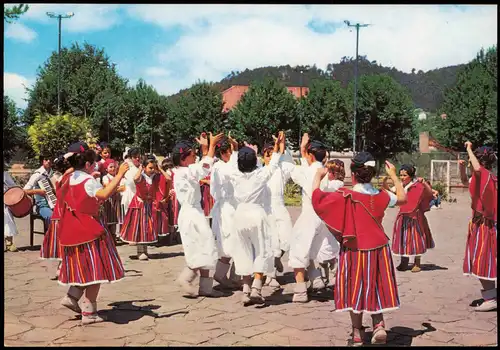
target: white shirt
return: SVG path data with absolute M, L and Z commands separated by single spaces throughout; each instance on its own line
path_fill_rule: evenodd
M 215 162 L 212 168 L 210 182 L 210 195 L 213 197 L 214 201 L 218 201 L 222 199 L 230 199 L 234 198 L 234 190 L 233 185 L 230 180 L 231 173 L 233 172 L 236 163 L 237 167 L 237 158 L 238 152 L 234 150 L 231 155 L 230 159 L 227 163 L 222 161 Z
M 329 192 L 335 192 L 339 189 L 344 186 L 344 182 L 340 180 L 330 180 L 332 181 L 328 181 L 327 185 L 324 190 L 324 191 Z
M 279 165 L 281 154 L 279 153 L 272 153 L 271 160 L 268 166 L 258 168 L 251 172 L 247 173 L 240 172 L 237 168 L 237 163 L 230 177 L 234 190 L 234 196 L 238 204 L 255 204 L 264 206 L 266 200 L 266 196 L 270 196 L 267 190 L 267 183 Z
M 359 183 L 353 186 L 353 191 L 365 194 L 374 195 L 378 194 L 380 191 L 372 186 L 371 183 L 367 183 L 363 184 Z M 390 200 L 388 206 L 391 207 L 395 206 L 397 201 L 397 196 L 393 193 L 389 191 L 385 191 L 389 194 Z
M 265 206 L 268 207 L 272 206 L 274 202 L 275 205 L 284 204 L 284 192 L 287 181 L 291 178 L 291 174 L 297 167 L 294 162 L 292 157 L 287 150 L 281 157 L 281 161 L 278 167 L 273 174 L 267 183 L 267 191 L 269 195 L 265 202 Z
M 38 184 L 38 183 L 43 177 L 47 177 L 49 180 L 53 173 L 51 168 L 48 172 L 42 165 L 41 167 L 34 172 L 31 176 L 29 180 L 26 184 L 23 189 L 25 190 L 38 189 L 40 188 Z
M 210 157 L 203 157 L 200 162 L 192 164 L 187 167 L 178 167 L 173 169 L 174 179 L 174 187 L 177 199 L 181 207 L 186 205 L 194 207 L 201 207 L 201 193 L 199 181 L 206 177 L 210 174 L 214 159 Z
M 70 186 L 78 185 L 84 181 L 84 180 L 89 179 L 84 185 L 85 191 L 89 197 L 96 197 L 96 193 L 103 188 L 99 181 L 89 174 L 79 170 L 77 170 L 71 174 L 69 182 Z
M 292 180 L 297 184 L 302 187 L 302 210 L 308 210 L 314 212 L 312 204 L 312 188 L 315 177 L 318 169 L 323 168 L 323 164 L 317 161 L 312 163 L 310 166 L 305 159 L 301 158 L 301 165 L 295 168 L 291 175 Z M 328 179 L 325 177 L 321 182 L 320 189 L 324 190 L 327 185 Z

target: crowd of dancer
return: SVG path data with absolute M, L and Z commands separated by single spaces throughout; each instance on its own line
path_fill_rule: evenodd
M 261 291 L 264 285 L 280 289 L 276 276 L 284 270 L 282 256 L 288 252 L 288 265 L 293 269 L 295 278 L 293 302 L 308 302 L 312 291 L 324 289 L 333 281 L 336 311 L 350 311 L 353 330 L 350 345 L 363 344 L 362 313 L 370 314 L 373 321 L 372 344 L 385 343 L 387 338 L 383 313 L 400 307 L 395 270 L 391 254 L 401 257 L 398 271 L 410 270 L 409 259 L 415 258 L 410 272 L 421 272 L 421 256 L 435 245 L 425 214 L 433 197 L 433 190 L 423 178 L 417 178 L 415 166 L 403 165 L 398 171 L 390 162 L 385 162 L 386 177 L 380 190 L 371 185 L 376 172 L 376 161 L 370 153 L 358 152 L 351 161 L 352 189 L 344 187 L 345 165 L 338 159 L 328 160 L 327 146 L 304 133 L 300 147 L 300 164 L 296 164 L 287 148 L 284 132 L 280 132 L 271 142 L 265 144 L 259 156 L 256 146 L 239 143 L 229 135 L 202 133 L 195 141 L 185 140 L 177 142 L 169 157 L 160 164 L 154 155 L 142 155 L 138 148 L 126 149 L 121 166 L 111 158 L 111 148 L 106 144 L 94 151 L 84 142 L 73 143 L 55 162 L 53 171 L 50 157 L 41 156 L 41 165 L 24 188 L 27 193 L 33 195 L 47 228 L 40 254 L 41 258 L 60 260 L 57 275 L 59 284 L 70 287 L 60 304 L 82 315 L 82 324 L 103 322 L 97 311 L 97 299 L 101 283 L 121 281 L 126 273 L 115 245 L 118 240 L 137 246 L 137 259 L 148 261 L 148 245 L 155 244 L 160 237 L 179 232 L 186 264 L 177 281 L 187 297 L 224 297 L 224 289 L 243 290 L 241 302 L 244 306 L 266 303 Z M 467 179 L 465 162 L 461 162 L 462 180 L 469 188 L 472 201 L 473 216 L 469 224 L 463 273 L 475 276 L 481 281 L 484 302 L 475 308 L 478 312 L 496 309 L 496 243 L 497 179 L 490 170 L 496 159 L 492 148 L 482 147 L 474 151 L 469 141 L 466 145 L 473 177 Z M 294 226 L 284 201 L 285 185 L 290 179 L 302 188 L 302 211 Z M 52 211 L 43 205 L 45 191 L 36 186 L 42 175 L 54 179 L 57 201 Z M 390 244 L 382 225 L 386 208 L 400 206 Z M 17 229 L 8 208 L 4 204 L 6 246 L 11 252 Z M 4 170 L 4 190 L 16 184 Z M 199 273 L 199 285 L 193 284 Z M 214 279 L 221 288 L 214 289 Z

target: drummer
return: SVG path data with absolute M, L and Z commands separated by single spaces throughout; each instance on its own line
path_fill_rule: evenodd
M 13 239 L 18 233 L 17 227 L 12 214 L 9 208 L 4 204 L 4 233 L 5 245 L 6 249 L 4 251 L 16 252 L 17 248 L 14 244 Z M 17 185 L 8 172 L 4 170 L 4 194 L 9 188 L 17 186 Z M 4 163 L 4 169 L 6 169 L 7 167 Z
M 52 168 L 52 161 L 53 157 L 45 154 L 39 156 L 41 167 L 36 170 L 27 183 L 24 187 L 25 192 L 29 195 L 34 195 L 34 199 L 36 207 L 36 211 L 44 220 L 44 227 L 48 228 L 50 223 L 50 219 L 52 215 L 52 209 L 49 207 L 48 202 L 45 196 L 46 192 L 42 189 L 40 187 L 38 183 L 41 180 L 45 177 L 49 182 L 53 174 Z

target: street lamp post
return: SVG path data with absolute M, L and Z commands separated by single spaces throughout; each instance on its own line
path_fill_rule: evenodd
M 347 20 L 343 22 L 349 27 L 356 27 L 356 54 L 354 79 L 354 107 L 353 130 L 353 155 L 356 151 L 356 130 L 357 108 L 357 86 L 358 66 L 358 60 L 359 56 L 358 52 L 359 40 L 359 29 L 362 27 L 366 27 L 370 24 L 359 24 L 361 23 L 352 24 Z
M 301 137 L 301 122 L 302 112 L 302 108 L 300 108 L 299 115 L 299 130 L 298 141 L 299 149 L 300 151 Z M 302 98 L 302 94 L 303 76 L 303 70 L 300 70 L 300 99 Z
M 73 12 L 68 12 L 66 15 L 56 14 L 52 12 L 48 12 L 45 14 L 51 18 L 57 18 L 58 20 L 58 108 L 58 114 L 59 116 L 61 112 L 60 107 L 60 85 L 61 81 L 60 76 L 61 76 L 60 72 L 61 64 L 60 60 L 61 60 L 60 56 L 61 50 L 61 23 L 63 18 L 70 18 L 75 15 L 74 14 Z

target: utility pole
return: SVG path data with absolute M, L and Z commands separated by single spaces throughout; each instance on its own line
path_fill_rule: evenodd
M 51 18 L 57 18 L 58 20 L 58 72 L 57 76 L 58 82 L 58 114 L 60 117 L 61 111 L 60 107 L 61 103 L 60 99 L 60 95 L 61 87 L 60 89 L 61 79 L 61 75 L 60 71 L 61 67 L 61 55 L 60 57 L 61 51 L 61 23 L 63 18 L 70 18 L 75 15 L 74 14 L 73 12 L 68 12 L 66 15 L 56 14 L 52 12 L 48 12 L 45 14 Z
M 371 24 L 359 24 L 361 23 L 352 24 L 346 20 L 343 22 L 349 27 L 356 27 L 356 54 L 354 79 L 354 107 L 353 130 L 353 155 L 356 151 L 356 131 L 357 109 L 357 88 L 358 68 L 358 62 L 359 56 L 358 52 L 359 40 L 359 29 L 362 27 L 366 27 Z

